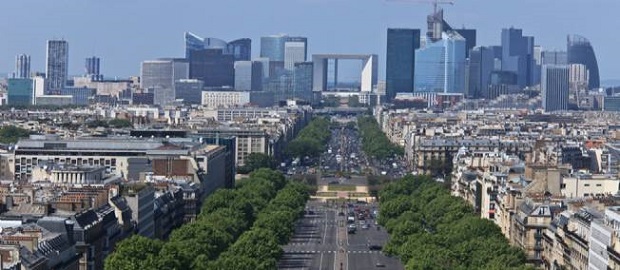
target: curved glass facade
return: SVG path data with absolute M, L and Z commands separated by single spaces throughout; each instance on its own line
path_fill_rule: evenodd
M 186 58 L 189 58 L 189 52 L 192 50 L 197 50 L 204 49 L 204 42 L 202 38 L 190 32 L 185 32 L 184 39 L 185 37 L 186 53 Z
M 596 57 L 593 48 L 590 43 L 589 40 L 584 37 L 577 35 L 570 35 L 567 39 L 567 44 L 568 64 L 581 64 L 585 65 L 588 70 L 589 74 L 589 78 L 588 85 L 589 89 L 600 88 L 600 82 L 598 65 Z

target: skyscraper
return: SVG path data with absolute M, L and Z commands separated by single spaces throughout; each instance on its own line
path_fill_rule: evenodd
M 154 94 L 154 104 L 162 106 L 170 103 L 174 101 L 176 96 L 175 91 L 175 82 L 182 79 L 188 79 L 189 75 L 189 66 L 187 60 L 183 59 L 160 59 L 156 60 L 144 61 L 141 68 L 141 88 Z
M 590 90 L 591 89 L 599 88 L 600 84 L 599 71 L 596 57 L 593 48 L 590 43 L 589 40 L 584 37 L 577 35 L 570 35 L 567 39 L 567 52 L 568 64 L 582 64 L 586 66 L 588 70 L 589 76 L 588 86 Z
M 569 88 L 569 67 L 565 65 L 545 65 L 542 67 L 541 88 L 543 109 L 547 112 L 563 110 L 568 110 Z
M 234 56 L 229 54 L 224 54 L 222 49 L 201 49 L 199 50 L 190 50 L 189 55 L 189 77 L 192 79 L 197 79 L 203 81 L 205 87 L 217 87 L 228 86 L 232 87 L 234 84 Z
M 202 100 L 203 82 L 199 80 L 191 79 L 183 79 L 175 81 L 175 99 L 182 99 L 184 104 L 201 104 Z
M 442 39 L 426 45 L 426 47 L 415 51 L 415 72 L 414 76 L 415 90 L 417 92 L 460 93 L 464 93 L 466 88 L 465 83 L 466 62 L 465 55 L 465 39 L 455 32 L 451 31 L 442 33 Z
M 275 35 L 261 37 L 261 49 L 260 58 L 269 58 L 270 64 L 269 72 L 270 76 L 278 76 L 285 68 L 288 71 L 292 71 L 294 67 L 294 63 L 306 61 L 307 57 L 307 38 L 303 37 L 293 37 L 283 34 Z M 288 66 L 286 67 L 286 43 L 291 43 L 289 46 L 289 53 Z M 302 57 L 302 48 L 303 50 L 303 60 L 299 61 Z
M 23 54 L 21 54 L 16 56 L 16 65 L 14 77 L 17 78 L 30 78 L 31 66 L 31 59 L 29 55 Z
M 534 79 L 534 74 L 535 70 L 533 66 L 535 65 L 534 58 L 534 37 L 527 36 L 523 36 L 521 29 L 510 28 L 506 29 L 502 29 L 502 70 L 505 71 L 513 72 L 517 75 L 518 83 L 517 85 L 522 88 L 533 85 Z
M 228 53 L 233 55 L 234 61 L 249 61 L 251 58 L 251 39 L 247 38 L 241 38 L 243 39 L 239 39 L 229 42 L 227 45 L 227 49 Z
M 397 93 L 414 93 L 415 58 L 415 50 L 420 48 L 420 29 L 395 29 L 389 28 L 387 32 L 387 48 L 386 71 L 386 100 L 389 102 L 394 99 Z
M 567 56 L 567 52 L 563 51 L 557 51 L 553 50 L 555 51 L 542 51 L 541 56 L 541 65 L 567 65 L 568 63 Z
M 216 49 L 221 49 L 223 54 L 233 56 L 234 61 L 247 61 L 251 59 L 251 39 L 247 38 L 243 38 L 228 42 L 221 39 L 208 37 L 204 38 L 190 32 L 184 32 L 185 44 L 185 56 L 188 60 L 190 55 L 189 56 L 191 50 Z
M 241 61 L 249 60 L 251 53 L 251 40 L 246 38 L 236 40 L 229 43 L 223 40 L 216 38 L 202 38 L 190 32 L 185 32 L 186 58 L 189 62 L 189 68 L 190 78 L 203 81 L 205 87 L 220 87 L 227 86 L 232 87 L 234 84 L 234 63 L 236 60 Z
M 47 40 L 46 73 L 46 77 L 49 84 L 48 89 L 50 92 L 57 93 L 65 86 L 67 80 L 68 74 L 68 42 L 64 40 Z
M 296 63 L 294 69 L 293 84 L 294 92 L 293 97 L 301 99 L 308 101 L 312 101 L 313 97 L 313 93 L 312 89 L 313 83 L 313 62 L 304 62 L 302 63 Z
M 475 47 L 476 47 L 477 41 L 477 31 L 474 29 L 467 29 L 464 28 L 460 29 L 452 29 L 464 38 L 466 42 L 466 58 L 469 58 L 469 54 L 471 50 Z
M 287 41 L 285 43 L 285 47 L 284 54 L 285 52 L 284 61 L 284 67 L 286 70 L 293 71 L 295 63 L 300 63 L 306 61 L 306 42 L 300 41 Z
M 7 80 L 7 99 L 8 105 L 29 105 L 33 104 L 34 95 L 33 90 L 33 81 L 30 79 L 20 79 L 15 78 Z
M 468 84 L 468 91 L 467 96 L 470 98 L 479 98 L 484 97 L 488 89 L 492 71 L 494 70 L 494 61 L 495 59 L 493 49 L 489 47 L 476 47 L 471 50 L 469 58 L 469 71 L 468 75 L 469 79 Z
M 101 80 L 103 79 L 100 73 L 100 58 L 94 56 L 85 59 L 85 75 L 90 78 L 94 80 Z
M 262 63 L 257 61 L 236 61 L 234 64 L 235 74 L 235 79 L 234 84 L 235 90 L 252 91 L 262 91 L 263 70 Z
M 260 57 L 264 57 L 269 58 L 271 62 L 284 62 L 284 54 L 285 44 L 289 37 L 283 34 L 278 35 L 274 35 L 263 37 L 261 39 Z

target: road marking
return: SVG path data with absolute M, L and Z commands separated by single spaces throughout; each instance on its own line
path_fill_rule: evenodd
M 322 265 L 323 261 L 323 254 L 321 251 L 320 260 L 320 265 L 319 263 L 320 266 L 318 267 L 322 268 L 323 264 Z
M 323 223 L 325 224 L 324 229 L 323 242 L 321 243 L 325 244 L 326 237 L 327 233 L 327 223 Z M 325 220 L 327 220 L 327 212 L 329 211 L 326 211 L 325 214 Z

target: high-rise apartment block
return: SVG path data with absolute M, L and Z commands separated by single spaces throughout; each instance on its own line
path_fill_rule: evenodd
M 189 75 L 189 66 L 186 59 L 159 59 L 157 60 L 144 61 L 142 64 L 141 73 L 141 88 L 151 93 L 154 93 L 154 104 L 162 106 L 166 105 L 174 101 L 176 96 L 175 91 L 175 82 L 184 79 L 188 79 Z
M 15 71 L 14 78 L 24 79 L 25 78 L 30 78 L 31 66 L 31 58 L 29 55 L 23 54 L 19 54 L 21 55 L 16 56 L 16 66 Z
M 420 29 L 404 29 L 390 28 L 387 32 L 387 48 L 386 71 L 386 99 L 389 103 L 395 97 L 397 93 L 414 93 L 415 58 L 415 50 L 420 48 Z
M 46 69 L 46 76 L 48 84 L 48 90 L 53 93 L 58 93 L 65 86 L 68 76 L 68 70 L 69 46 L 67 41 L 63 40 L 48 40 L 47 44 Z
M 566 110 L 568 109 L 569 89 L 569 67 L 565 65 L 545 65 L 542 67 L 541 88 L 543 109 L 547 112 Z

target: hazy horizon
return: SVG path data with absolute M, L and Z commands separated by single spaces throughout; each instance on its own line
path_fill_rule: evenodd
M 308 37 L 309 57 L 315 53 L 366 53 L 379 55 L 380 80 L 384 80 L 386 31 L 387 27 L 418 28 L 425 32 L 427 15 L 432 9 L 431 4 L 398 2 L 379 0 L 305 0 L 227 1 L 209 2 L 182 0 L 175 1 L 153 0 L 110 0 L 105 2 L 60 0 L 53 1 L 29 0 L 7 0 L 4 4 L 0 34 L 4 38 L 0 45 L 0 72 L 13 72 L 16 54 L 26 53 L 32 56 L 32 71 L 44 71 L 46 39 L 63 38 L 69 42 L 69 74 L 83 74 L 84 58 L 95 55 L 101 58 L 101 71 L 107 77 L 126 77 L 139 74 L 141 61 L 163 57 L 182 57 L 184 53 L 183 32 L 188 31 L 204 37 L 217 37 L 228 41 L 244 37 L 252 38 L 252 55 L 258 57 L 261 36 L 283 33 Z M 620 9 L 620 1 L 601 0 L 594 6 L 591 1 L 565 0 L 561 6 L 554 1 L 514 0 L 497 1 L 485 0 L 456 0 L 455 5 L 446 7 L 445 19 L 456 29 L 462 26 L 478 29 L 477 45 L 500 45 L 500 29 L 510 27 L 522 28 L 525 35 L 535 35 L 536 44 L 548 49 L 565 50 L 566 34 L 581 34 L 590 40 L 597 56 L 602 80 L 620 79 L 620 68 L 612 61 L 618 57 L 615 47 L 620 38 L 605 30 L 620 27 L 620 21 L 615 19 L 614 11 Z

